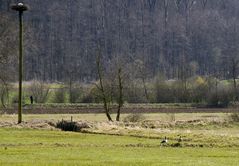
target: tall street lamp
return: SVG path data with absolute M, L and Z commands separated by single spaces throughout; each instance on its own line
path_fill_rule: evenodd
M 11 6 L 11 10 L 12 9 L 19 12 L 19 89 L 18 106 L 18 123 L 21 123 L 22 121 L 22 86 L 23 68 L 23 34 L 23 23 L 22 19 L 23 13 L 24 11 L 28 10 L 28 6 L 27 6 L 22 3 L 18 3 Z

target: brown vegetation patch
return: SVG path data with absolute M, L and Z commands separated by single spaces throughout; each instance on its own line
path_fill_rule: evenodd
M 73 121 L 67 121 L 64 120 L 57 122 L 55 126 L 55 127 L 60 129 L 64 131 L 73 131 L 80 132 L 81 130 L 86 128 L 86 129 L 91 127 L 90 123 L 85 122 L 81 121 L 77 122 Z
M 0 122 L 0 127 L 6 127 L 21 128 L 26 128 L 39 129 L 43 129 L 54 130 L 56 129 L 53 122 L 40 120 L 33 120 L 31 121 L 23 122 L 19 124 L 15 122 Z
M 78 121 L 64 121 L 64 120 L 56 122 L 52 121 L 37 120 L 33 120 L 25 122 L 19 124 L 12 122 L 0 122 L 0 127 L 26 128 L 39 129 L 56 130 L 61 129 L 65 131 L 72 131 L 86 133 L 99 134 L 120 135 L 124 135 L 142 137 L 151 137 L 156 138 L 162 133 L 175 133 L 182 129 L 184 129 L 183 133 L 191 133 L 191 129 L 195 128 L 196 129 L 202 129 L 224 127 L 230 127 L 230 121 L 223 121 L 207 120 L 195 119 L 197 120 L 179 121 L 171 122 L 167 122 L 156 120 L 146 120 L 139 122 L 100 122 Z M 151 134 L 151 136 L 148 135 L 149 131 Z

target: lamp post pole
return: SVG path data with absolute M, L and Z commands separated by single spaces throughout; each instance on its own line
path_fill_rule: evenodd
M 22 20 L 23 12 L 27 10 L 28 8 L 27 6 L 22 3 L 18 3 L 18 4 L 13 5 L 10 7 L 14 10 L 19 12 L 19 88 L 18 105 L 18 123 L 21 123 L 22 121 L 22 86 L 23 70 L 23 22 Z

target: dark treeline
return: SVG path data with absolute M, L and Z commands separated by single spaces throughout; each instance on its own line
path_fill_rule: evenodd
M 239 39 L 239 12 L 239 0 L 56 0 L 52 1 L 42 0 L 23 0 L 30 6 L 31 10 L 25 13 L 25 26 L 29 31 L 25 37 L 27 41 L 26 47 L 25 66 L 25 80 L 37 79 L 48 81 L 63 81 L 69 77 L 79 81 L 91 81 L 97 79 L 97 73 L 95 64 L 97 48 L 101 49 L 105 69 L 111 68 L 115 58 L 120 59 L 129 64 L 140 64 L 146 79 L 152 78 L 159 74 L 163 75 L 168 79 L 179 79 L 183 80 L 195 75 L 213 76 L 219 78 L 235 78 L 237 75 Z M 9 15 L 12 21 L 17 21 L 17 14 L 9 9 L 10 4 L 18 1 L 15 0 L 0 0 L 0 9 L 1 15 Z

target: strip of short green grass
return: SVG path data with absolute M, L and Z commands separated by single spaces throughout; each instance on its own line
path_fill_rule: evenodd
M 192 166 L 196 165 L 211 166 L 222 166 L 226 165 L 235 166 L 239 164 L 239 149 L 233 148 L 176 148 L 160 146 L 160 140 L 156 139 L 138 138 L 126 136 L 116 136 L 102 135 L 86 134 L 69 132 L 25 129 L 0 128 L 0 165 L 98 165 L 144 165 L 185 166 L 183 165 Z

